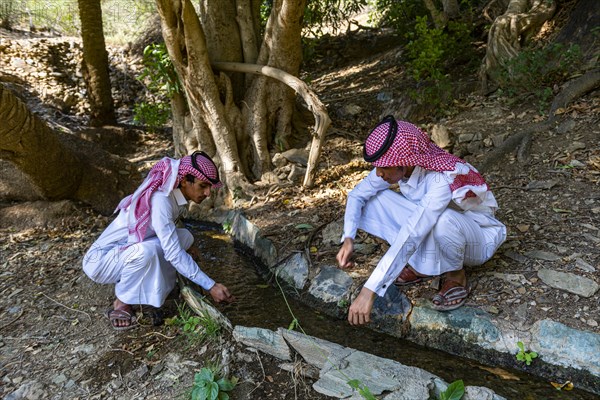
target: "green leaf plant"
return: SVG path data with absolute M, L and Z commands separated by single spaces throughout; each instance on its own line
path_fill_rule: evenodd
M 229 396 L 227 392 L 231 391 L 237 383 L 237 378 L 232 378 L 231 380 L 221 377 L 209 368 L 204 367 L 199 372 L 195 374 L 193 386 L 191 394 L 191 400 L 228 400 Z
M 523 361 L 529 366 L 532 362 L 533 359 L 538 357 L 537 353 L 533 351 L 527 352 L 529 351 L 525 351 L 525 348 L 523 342 L 519 341 L 517 345 L 519 349 L 518 353 L 516 355 L 516 359 L 519 361 Z
M 463 396 L 465 392 L 464 383 L 461 379 L 453 382 L 448 386 L 446 390 L 440 393 L 439 400 L 460 400 Z

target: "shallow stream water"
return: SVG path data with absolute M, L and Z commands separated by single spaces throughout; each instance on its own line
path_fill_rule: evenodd
M 278 327 L 288 328 L 295 315 L 306 334 L 317 337 L 348 347 L 389 359 L 395 360 L 403 364 L 418 367 L 437 375 L 449 383 L 461 378 L 468 385 L 488 387 L 500 395 L 512 400 L 554 399 L 597 400 L 599 396 L 581 390 L 559 391 L 553 388 L 550 383 L 534 376 L 516 370 L 500 369 L 496 370 L 473 361 L 436 350 L 423 347 L 410 342 L 364 328 L 351 327 L 345 320 L 338 320 L 322 314 L 287 296 L 285 299 L 279 288 L 267 284 L 260 272 L 262 267 L 235 245 L 232 239 L 215 225 L 188 222 L 187 227 L 195 234 L 205 261 L 201 266 L 204 271 L 215 280 L 227 286 L 237 299 L 232 305 L 220 306 L 220 310 L 236 325 L 265 328 L 276 331 Z M 294 316 L 289 312 L 288 303 Z M 511 379 L 501 377 L 510 375 Z

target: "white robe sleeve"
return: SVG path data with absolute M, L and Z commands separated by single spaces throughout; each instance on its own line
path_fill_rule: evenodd
M 415 210 L 402 226 L 398 234 L 388 250 L 381 259 L 364 286 L 379 296 L 383 296 L 388 288 L 393 282 L 405 266 L 412 255 L 435 225 L 440 215 L 447 207 L 452 198 L 452 194 L 446 180 L 439 174 L 433 173 L 420 183 L 428 186 L 426 192 L 417 205 Z
M 368 200 L 382 190 L 388 189 L 391 186 L 381 178 L 376 175 L 376 171 L 374 168 L 360 183 L 356 185 L 348 195 L 344 219 L 344 228 L 342 242 L 346 238 L 355 238 L 362 211 L 363 208 Z
M 176 231 L 176 227 L 174 222 L 177 217 L 176 213 L 178 212 L 170 203 L 168 197 L 157 195 L 153 195 L 151 200 L 152 204 L 151 209 L 151 221 L 152 227 L 156 234 L 163 250 L 165 259 L 181 274 L 206 290 L 210 290 L 216 282 L 212 279 L 201 270 L 191 256 L 181 245 Z

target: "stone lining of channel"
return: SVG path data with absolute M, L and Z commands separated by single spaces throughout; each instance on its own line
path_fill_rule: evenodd
M 600 395 L 600 335 L 592 332 L 577 330 L 555 321 L 547 319 L 537 321 L 531 326 L 523 326 L 516 328 L 480 309 L 465 306 L 449 312 L 441 312 L 431 309 L 426 301 L 416 301 L 414 305 L 399 291 L 394 287 L 389 289 L 385 297 L 377 299 L 370 328 L 432 348 L 475 360 L 481 363 L 513 368 L 553 381 L 571 381 L 579 388 Z M 319 273 L 309 280 L 309 262 L 302 252 L 295 253 L 283 260 L 277 259 L 277 249 L 271 240 L 262 236 L 259 227 L 250 222 L 240 210 L 235 210 L 213 215 L 209 218 L 220 224 L 227 223 L 230 227 L 233 238 L 253 251 L 255 256 L 273 273 L 296 289 L 289 293 L 305 293 L 299 298 L 311 306 L 330 315 L 339 316 L 347 304 L 356 287 L 351 276 L 334 266 L 322 266 Z M 517 344 L 521 340 L 525 348 L 538 353 L 539 357 L 529 366 L 516 361 Z

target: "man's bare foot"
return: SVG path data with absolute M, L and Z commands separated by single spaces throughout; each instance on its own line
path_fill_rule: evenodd
M 137 323 L 137 321 L 132 308 L 130 305 L 124 303 L 118 299 L 116 299 L 113 304 L 113 308 L 106 311 L 106 315 L 110 322 L 112 326 L 115 330 L 125 330 L 134 327 Z

